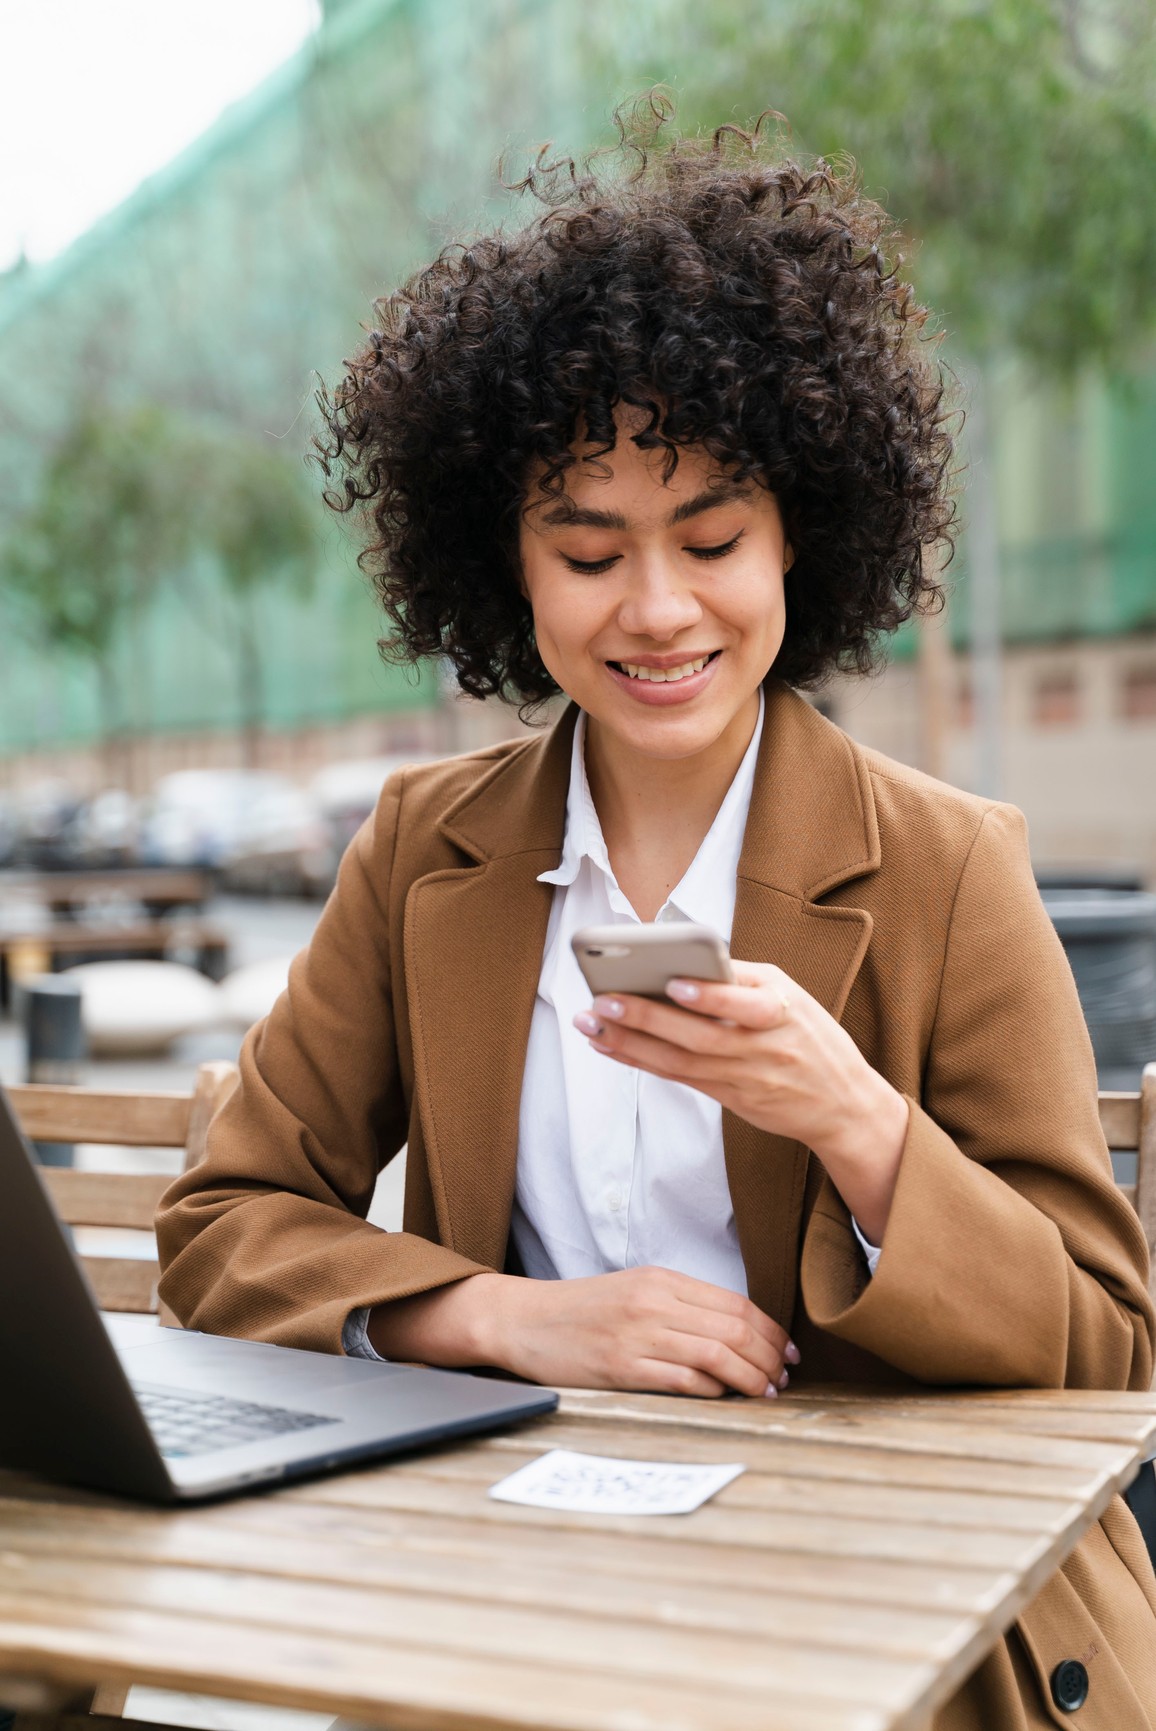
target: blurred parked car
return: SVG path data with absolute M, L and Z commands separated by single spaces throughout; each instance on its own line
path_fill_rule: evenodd
M 329 893 L 337 865 L 331 835 L 314 798 L 284 778 L 267 778 L 271 782 L 255 798 L 246 813 L 232 853 L 223 863 L 223 882 L 227 888 L 254 893 L 315 896 Z
M 129 865 L 136 861 L 138 813 L 137 801 L 125 789 L 111 788 L 98 793 L 79 807 L 69 827 L 69 853 L 73 864 L 101 869 Z
M 11 852 L 12 864 L 37 869 L 67 868 L 73 864 L 73 845 L 72 828 L 83 801 L 73 787 L 62 779 L 46 778 L 16 792 L 11 798 L 10 817 L 13 833 Z
M 309 784 L 309 790 L 328 826 L 338 861 L 358 829 L 374 809 L 383 784 L 396 771 L 413 763 L 431 761 L 433 753 L 411 753 L 333 762 L 317 773 Z
M 202 867 L 218 872 L 225 887 L 262 893 L 313 894 L 326 889 L 333 873 L 333 845 L 316 803 L 287 777 L 266 772 L 199 770 L 173 773 L 159 780 L 141 822 L 139 850 L 141 864 Z

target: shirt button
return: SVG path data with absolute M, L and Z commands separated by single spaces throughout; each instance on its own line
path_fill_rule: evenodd
M 607 1206 L 612 1213 L 620 1213 L 625 1205 L 625 1200 L 622 1191 L 617 1188 L 612 1188 L 607 1194 L 606 1200 Z
M 1079 1660 L 1068 1660 L 1060 1663 L 1052 1673 L 1050 1683 L 1053 1700 L 1058 1709 L 1067 1713 L 1074 1713 L 1084 1705 L 1089 1693 L 1089 1678 L 1085 1667 Z

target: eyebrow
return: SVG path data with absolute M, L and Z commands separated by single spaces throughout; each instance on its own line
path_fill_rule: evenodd
M 563 500 L 559 500 L 541 514 L 541 522 L 548 527 L 590 527 L 626 532 L 630 526 L 622 512 L 575 505 Z M 731 503 L 748 501 L 751 494 L 750 486 L 732 485 L 708 487 L 677 505 L 667 520 L 669 526 L 675 526 L 708 511 Z

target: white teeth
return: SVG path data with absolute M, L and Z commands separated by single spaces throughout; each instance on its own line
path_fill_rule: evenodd
M 679 666 L 666 669 L 660 669 L 623 662 L 617 663 L 631 678 L 654 682 L 677 682 L 701 671 L 709 660 L 711 656 L 706 656 Z

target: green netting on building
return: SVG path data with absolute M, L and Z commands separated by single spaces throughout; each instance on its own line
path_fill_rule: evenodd
M 456 233 L 501 214 L 493 166 L 504 148 L 517 160 L 552 132 L 584 145 L 591 124 L 576 108 L 574 63 L 556 26 L 565 9 L 533 0 L 492 0 L 477 9 L 450 0 L 346 0 L 302 52 L 59 259 L 0 279 L 0 534 L 30 499 L 46 458 L 77 415 L 146 401 L 221 420 L 292 455 L 317 513 L 320 547 L 313 594 L 304 602 L 269 585 L 260 597 L 267 723 L 283 727 L 432 703 L 437 684 L 382 666 L 374 646 L 380 622 L 339 528 L 319 501 L 320 477 L 305 467 L 318 377 L 336 378 L 377 295 Z M 156 602 L 126 630 L 116 652 L 124 725 L 171 731 L 235 725 L 242 714 L 236 659 L 229 651 L 229 598 L 213 591 L 212 573 L 172 573 Z M 91 738 L 98 729 L 96 679 L 84 662 L 36 651 L 1 609 L 0 751 Z
M 378 620 L 340 532 L 319 503 L 319 479 L 305 469 L 317 376 L 336 378 L 376 294 L 450 238 L 503 214 L 493 167 L 503 151 L 518 166 L 528 147 L 550 137 L 579 150 L 605 134 L 609 106 L 598 41 L 610 28 L 629 37 L 640 69 L 665 52 L 656 22 L 671 12 L 667 0 L 641 0 L 625 11 L 610 0 L 485 0 L 342 0 L 304 50 L 58 260 L 0 278 L 0 533 L 33 494 L 44 463 L 79 414 L 149 402 L 220 420 L 291 455 L 315 508 L 321 536 L 315 584 L 308 600 L 266 586 L 259 603 L 265 654 L 265 720 L 281 728 L 435 701 L 435 685 L 381 666 L 374 647 Z M 1131 389 L 1093 381 L 1071 396 L 1031 389 L 1014 376 L 999 382 L 994 402 L 1007 636 L 1015 642 L 1156 630 L 1156 375 L 1150 367 Z M 183 730 L 236 725 L 243 708 L 229 632 L 229 601 L 208 572 L 176 573 L 123 634 L 116 656 L 125 722 L 137 729 Z M 0 751 L 93 737 L 98 725 L 94 674 L 80 662 L 35 651 L 1 610 Z M 967 631 L 966 539 L 953 571 L 954 632 Z

